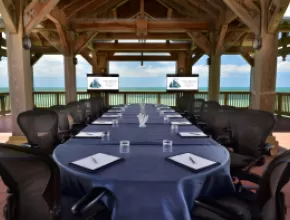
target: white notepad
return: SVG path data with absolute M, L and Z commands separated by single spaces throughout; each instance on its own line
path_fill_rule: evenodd
M 122 158 L 106 154 L 101 153 L 97 153 L 97 154 L 92 155 L 76 161 L 70 163 L 81 167 L 92 171 L 100 168 L 117 161 L 121 159 Z
M 186 153 L 182 154 L 169 157 L 167 158 L 179 164 L 195 170 L 199 170 L 219 163 L 207 159 L 196 155 L 191 153 Z
M 182 116 L 177 114 L 175 115 L 165 115 L 166 117 L 171 118 L 182 118 Z
M 176 111 L 172 110 L 168 109 L 169 110 L 163 109 L 165 110 L 160 110 L 164 113 L 172 113 Z
M 179 132 L 179 135 L 183 137 L 208 137 L 208 135 L 207 135 L 202 132 Z
M 112 125 L 113 123 L 113 121 L 104 121 L 99 120 L 92 122 L 92 124 L 103 125 Z
M 173 125 L 191 125 L 191 123 L 187 121 L 180 122 L 176 121 L 172 121 L 174 122 L 169 122 Z
M 104 115 L 101 117 L 106 117 L 115 118 L 120 116 L 118 115 Z
M 74 137 L 103 137 L 104 135 L 104 133 L 102 132 L 81 132 Z

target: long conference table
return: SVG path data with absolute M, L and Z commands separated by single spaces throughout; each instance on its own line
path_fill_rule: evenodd
M 110 131 L 110 138 L 103 140 L 99 138 L 72 138 L 55 149 L 53 156 L 60 168 L 61 172 L 63 192 L 78 197 L 82 196 L 93 187 L 106 187 L 114 196 L 106 198 L 106 203 L 112 210 L 112 220 L 191 220 L 190 212 L 194 205 L 194 200 L 201 196 L 214 196 L 225 195 L 234 191 L 229 169 L 229 154 L 227 150 L 210 138 L 184 138 L 172 132 L 170 123 L 164 122 L 164 117 L 160 115 L 155 105 L 145 104 L 145 110 L 149 117 L 146 128 L 139 128 L 139 123 L 136 115 L 141 111 L 138 104 L 128 105 L 116 128 L 111 125 L 99 125 L 91 124 L 84 128 L 83 132 Z M 97 153 L 103 153 L 124 158 L 123 162 L 117 163 L 94 172 L 87 172 L 82 169 L 69 165 L 69 163 Z M 173 163 L 164 158 L 182 153 L 191 153 L 219 163 L 215 166 L 196 172 Z M 121 140 L 130 140 L 130 152 L 125 154 L 119 152 L 119 144 Z M 163 139 L 173 140 L 172 152 L 163 153 L 162 144 Z M 179 125 L 179 131 L 200 132 L 198 128 L 192 125 Z M 173 118 L 169 121 L 188 121 L 184 118 Z M 117 114 L 109 111 L 106 115 Z M 109 120 L 113 118 L 100 118 Z

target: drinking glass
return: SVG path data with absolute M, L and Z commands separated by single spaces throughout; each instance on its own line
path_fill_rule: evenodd
M 118 116 L 119 119 L 122 119 L 122 113 L 119 113 Z
M 169 118 L 166 116 L 164 116 L 164 123 L 168 123 L 169 122 Z
M 130 153 L 130 141 L 126 140 L 121 140 L 120 143 L 119 149 L 120 153 Z
M 171 133 L 178 133 L 179 127 L 178 129 L 178 125 L 171 125 Z
M 113 127 L 118 127 L 118 120 L 116 119 L 114 120 L 113 121 Z
M 104 134 L 103 139 L 106 140 L 110 140 L 110 132 L 108 130 L 104 132 Z
M 160 116 L 164 116 L 164 112 L 162 111 L 160 111 Z
M 164 153 L 171 152 L 172 152 L 173 148 L 173 141 L 171 140 L 163 140 L 163 151 Z

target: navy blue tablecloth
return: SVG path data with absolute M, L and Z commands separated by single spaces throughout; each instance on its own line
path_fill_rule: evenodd
M 190 220 L 190 211 L 196 198 L 200 196 L 215 196 L 224 195 L 230 193 L 234 190 L 229 172 L 229 154 L 227 150 L 221 146 L 216 145 L 174 146 L 172 153 L 163 153 L 162 146 L 158 147 L 149 145 L 145 146 L 131 145 L 129 154 L 119 154 L 119 145 L 104 145 L 65 144 L 58 147 L 54 153 L 54 158 L 61 168 L 62 174 L 69 173 L 79 178 L 74 179 L 68 178 L 62 178 L 66 193 L 75 194 L 77 190 L 88 190 L 93 187 L 105 187 L 110 190 L 116 199 L 109 200 L 107 204 L 112 204 L 113 214 L 112 219 L 121 220 L 146 220 L 150 219 L 167 220 Z M 71 162 L 99 152 L 106 153 L 112 155 L 123 157 L 124 161 L 98 171 L 93 173 L 87 172 L 68 164 Z M 218 166 L 196 173 L 165 160 L 166 157 L 177 154 L 189 152 L 220 163 Z
M 122 140 L 129 140 L 131 144 L 148 145 L 161 145 L 163 140 L 167 139 L 172 140 L 174 145 L 200 145 L 217 144 L 214 140 L 210 138 L 196 138 L 180 137 L 177 133 L 171 132 L 170 125 L 161 123 L 163 124 L 149 124 L 144 128 L 139 128 L 139 124 L 119 124 L 118 127 L 113 127 L 110 125 L 90 125 L 83 129 L 83 132 L 99 132 L 110 131 L 110 138 L 103 140 L 99 138 L 72 138 L 66 143 L 71 144 L 75 143 L 80 144 L 96 144 L 100 145 L 117 144 Z M 201 130 L 196 127 L 191 125 L 183 125 L 178 127 L 179 131 L 184 132 L 198 132 Z
M 110 140 L 78 138 L 72 138 L 64 144 L 58 146 L 54 152 L 53 157 L 60 167 L 62 178 L 62 187 L 64 193 L 78 197 L 82 196 L 93 187 L 98 186 L 104 187 L 111 191 L 114 197 L 109 197 L 106 201 L 113 212 L 112 220 L 119 220 L 190 220 L 190 213 L 194 200 L 200 196 L 216 196 L 231 193 L 234 189 L 229 172 L 229 152 L 210 138 L 182 138 L 171 132 L 170 124 L 165 124 L 157 111 L 155 105 L 146 105 L 146 112 L 153 121 L 144 128 L 138 128 L 136 116 L 139 112 L 139 105 L 130 105 L 125 111 L 118 127 L 113 127 L 109 125 L 90 125 L 83 129 L 84 132 L 103 131 L 110 131 Z M 92 173 L 87 172 L 71 166 L 69 163 L 96 153 L 105 153 L 122 157 L 126 160 L 122 162 Z M 219 165 L 196 173 L 165 160 L 166 157 L 188 152 L 216 161 Z M 119 140 L 129 140 L 131 145 L 129 154 L 119 154 Z M 165 139 L 173 140 L 173 153 L 162 153 L 162 141 Z M 194 126 L 179 126 L 179 131 L 201 131 Z

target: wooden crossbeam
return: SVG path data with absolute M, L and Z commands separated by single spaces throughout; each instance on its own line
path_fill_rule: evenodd
M 108 60 L 113 61 L 142 61 L 140 60 L 147 61 L 176 61 L 176 58 L 171 56 L 110 56 L 109 55 Z
M 81 19 L 77 19 L 72 22 L 75 30 L 80 31 L 93 31 L 104 32 L 125 33 L 136 33 L 136 20 L 103 20 L 93 19 L 87 20 Z M 155 20 L 148 20 L 148 33 L 182 33 L 190 31 L 195 31 L 208 30 L 208 22 L 203 22 L 181 21 L 177 21 Z
M 43 55 L 44 54 L 36 53 L 35 53 L 33 57 L 32 55 L 30 62 L 31 66 L 35 65 L 35 64 Z
M 254 58 L 252 56 L 251 57 L 249 53 L 241 51 L 241 56 L 246 60 L 249 65 L 253 67 L 254 65 Z
M 187 32 L 187 33 L 192 39 L 198 47 L 202 49 L 205 53 L 210 54 L 211 50 L 210 52 L 210 43 L 208 39 L 202 34 L 198 32 Z
M 223 43 L 227 32 L 228 26 L 228 24 L 224 24 L 221 29 L 218 41 L 216 48 L 215 54 L 217 55 L 221 55 L 223 51 L 224 47 L 223 48 Z
M 248 9 L 243 6 L 243 2 L 242 2 L 238 0 L 223 0 L 232 11 L 249 27 L 251 31 L 257 34 L 259 33 L 260 29 L 260 13 L 256 11 L 255 12 L 253 8 L 252 11 L 246 10 Z
M 241 31 L 239 32 L 230 32 L 225 38 L 224 43 L 223 50 L 227 50 L 233 46 L 241 39 L 242 39 L 243 35 L 244 37 L 246 33 Z
M 75 46 L 74 53 L 78 54 L 79 53 L 87 47 L 98 33 L 99 32 L 91 32 L 93 33 L 85 34 L 81 35 L 77 41 L 75 42 Z
M 83 56 L 84 59 L 92 66 L 93 66 L 93 60 L 91 56 L 90 55 L 90 51 L 87 49 L 84 50 L 80 52 L 81 56 Z
M 42 1 L 34 0 L 25 8 L 24 13 L 24 19 L 25 29 L 25 33 L 28 34 L 33 30 L 33 28 L 43 20 L 57 4 L 60 1 L 58 0 L 46 0 Z
M 194 57 L 192 59 L 192 65 L 195 65 L 198 61 L 204 54 L 202 51 L 197 51 L 199 52 L 196 52 Z
M 40 32 L 40 35 L 44 37 L 53 47 L 61 53 L 63 53 L 62 45 L 61 45 L 59 37 L 54 33 L 50 32 Z M 45 53 L 44 50 L 43 53 Z M 40 50 L 39 52 L 41 52 Z
M 0 13 L 5 23 L 5 25 L 6 29 L 10 32 L 16 33 L 17 31 L 16 22 L 14 17 L 9 9 L 10 4 L 12 4 L 12 2 L 9 2 L 4 0 L 0 0 Z
M 276 32 L 283 17 L 288 7 L 290 0 L 276 0 L 278 1 L 272 1 L 277 3 L 271 6 L 275 8 L 273 14 L 270 19 L 268 26 L 268 32 L 270 33 L 274 33 Z
M 179 51 L 190 50 L 190 44 L 181 43 L 179 44 L 167 44 L 147 43 L 149 44 L 143 43 L 124 43 L 120 44 L 112 43 L 97 43 L 93 46 L 95 46 L 96 50 L 101 51 Z
M 67 17 L 71 17 L 75 15 L 77 13 L 88 8 L 93 9 L 97 7 L 98 7 L 106 2 L 106 0 L 87 0 L 89 1 L 78 0 L 74 1 L 74 2 L 64 9 L 64 13 L 65 13 Z
M 212 8 L 210 4 L 205 3 L 204 0 L 203 1 L 189 0 L 192 4 L 199 8 L 208 13 L 208 15 L 209 15 L 215 19 L 217 18 L 218 12 Z

